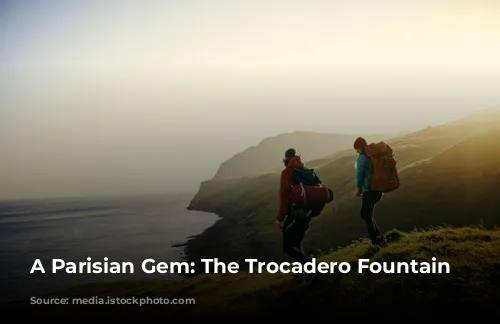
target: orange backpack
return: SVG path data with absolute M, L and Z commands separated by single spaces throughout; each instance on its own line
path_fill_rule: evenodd
M 372 143 L 368 145 L 367 155 L 371 157 L 372 163 L 372 172 L 371 188 L 385 193 L 394 191 L 400 187 L 400 181 L 397 169 L 397 161 L 395 160 L 392 148 L 387 144 L 382 141 L 377 143 Z

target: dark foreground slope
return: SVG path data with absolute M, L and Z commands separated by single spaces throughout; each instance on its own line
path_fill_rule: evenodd
M 377 210 L 377 219 L 382 229 L 395 228 L 408 231 L 415 227 L 447 224 L 462 226 L 483 222 L 496 224 L 500 223 L 499 202 L 495 197 L 499 181 L 500 147 L 500 110 L 489 110 L 481 114 L 438 127 L 432 127 L 387 141 L 395 150 L 403 186 L 397 191 L 386 195 Z M 277 212 L 279 172 L 233 179 L 216 179 L 202 183 L 199 191 L 192 201 L 190 208 L 217 213 L 222 217 L 220 221 L 188 244 L 187 255 L 196 259 L 202 257 L 219 257 L 226 260 L 233 260 L 248 257 L 257 257 L 268 260 L 283 258 L 279 231 L 275 227 L 274 220 Z M 316 253 L 320 250 L 330 250 L 365 235 L 364 225 L 359 216 L 359 198 L 354 195 L 355 181 L 355 153 L 351 150 L 338 153 L 330 159 L 323 159 L 307 164 L 314 166 L 323 181 L 336 192 L 335 201 L 327 207 L 321 216 L 315 219 L 304 242 L 306 251 Z
M 375 254 L 369 251 L 368 243 L 358 242 L 332 253 L 322 256 L 319 261 L 334 262 L 350 262 L 353 266 L 350 274 L 337 273 L 325 275 L 312 288 L 299 285 L 287 274 L 252 274 L 202 275 L 180 282 L 170 281 L 121 282 L 102 284 L 91 284 L 44 297 L 81 297 L 162 298 L 190 298 L 190 305 L 124 305 L 50 306 L 46 305 L 30 306 L 27 301 L 5 306 L 3 312 L 4 318 L 12 317 L 18 321 L 27 317 L 40 320 L 61 319 L 68 321 L 82 320 L 95 322 L 103 319 L 124 320 L 158 320 L 184 322 L 197 319 L 201 321 L 218 320 L 278 320 L 282 322 L 304 318 L 329 321 L 344 320 L 380 319 L 386 322 L 399 322 L 403 320 L 469 319 L 479 320 L 483 317 L 490 319 L 500 319 L 500 313 L 496 310 L 500 297 L 500 231 L 496 229 L 468 228 L 445 228 L 409 233 L 389 232 L 390 245 Z M 357 258 L 370 258 L 372 262 L 408 261 L 412 260 L 430 262 L 433 256 L 440 262 L 449 262 L 452 273 L 430 274 L 358 274 L 356 268 Z

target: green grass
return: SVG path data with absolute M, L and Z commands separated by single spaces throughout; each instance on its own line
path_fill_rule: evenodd
M 295 318 L 304 311 L 316 316 L 341 318 L 345 316 L 360 318 L 375 310 L 380 314 L 391 314 L 395 316 L 409 316 L 413 319 L 433 317 L 432 312 L 449 313 L 449 317 L 460 317 L 462 313 L 480 311 L 500 300 L 500 230 L 475 227 L 445 228 L 409 232 L 391 231 L 387 234 L 391 244 L 376 253 L 372 252 L 366 242 L 358 241 L 336 251 L 321 256 L 319 261 L 356 263 L 358 258 L 369 258 L 373 261 L 404 261 L 415 260 L 430 261 L 433 256 L 452 265 L 450 274 L 358 274 L 353 266 L 352 273 L 324 275 L 313 288 L 297 284 L 288 274 L 223 274 L 201 275 L 181 281 L 149 281 L 119 282 L 100 284 L 89 284 L 51 295 L 49 297 L 134 297 L 195 298 L 195 305 L 154 306 L 150 305 L 128 307 L 122 306 L 42 306 L 29 308 L 31 313 L 60 318 L 67 316 L 83 319 L 94 316 L 94 311 L 110 311 L 114 318 L 125 316 L 130 319 L 136 316 L 142 320 L 174 320 L 238 318 L 269 318 L 273 316 L 283 319 Z M 13 315 L 28 309 L 26 303 L 8 307 Z

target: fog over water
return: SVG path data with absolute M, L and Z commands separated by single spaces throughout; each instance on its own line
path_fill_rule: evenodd
M 500 7 L 498 1 L 340 1 L 171 1 L 1 1 L 0 9 L 0 199 L 162 192 L 196 191 L 200 182 L 213 176 L 221 162 L 266 137 L 299 130 L 342 133 L 395 132 L 418 129 L 452 120 L 482 109 L 500 105 Z

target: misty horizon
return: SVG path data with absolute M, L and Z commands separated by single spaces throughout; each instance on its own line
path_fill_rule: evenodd
M 258 1 L 243 4 L 230 1 L 120 1 L 46 1 L 3 1 L 0 6 L 0 149 L 2 156 L 0 199 L 88 196 L 165 192 L 196 192 L 200 183 L 213 177 L 221 163 L 265 138 L 297 131 L 324 133 L 361 134 L 410 132 L 446 123 L 492 107 L 500 107 L 500 40 L 500 6 L 494 1 L 456 0 L 452 5 L 445 1 L 423 1 L 413 4 L 391 1 L 312 1 L 307 4 L 296 1 Z M 277 168 L 283 151 L 277 151 Z

